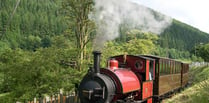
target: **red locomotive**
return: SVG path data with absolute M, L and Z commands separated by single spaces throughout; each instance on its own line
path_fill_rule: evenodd
M 188 82 L 188 64 L 184 64 L 184 63 L 166 58 L 156 57 L 158 56 L 142 55 L 138 56 L 130 55 L 120 55 L 112 57 L 108 60 L 108 68 L 100 68 L 100 57 L 101 53 L 97 51 L 93 52 L 94 56 L 94 67 L 90 69 L 79 85 L 78 92 L 81 103 L 143 103 L 141 102 L 149 103 L 156 102 L 165 96 L 185 86 Z

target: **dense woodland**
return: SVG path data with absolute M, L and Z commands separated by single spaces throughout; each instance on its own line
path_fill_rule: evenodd
M 174 48 L 179 50 L 183 50 L 192 51 L 193 47 L 201 44 L 205 44 L 209 42 L 209 36 L 208 34 L 190 26 L 179 21 L 175 20 L 174 19 L 172 25 L 163 32 L 160 36 L 161 36 L 160 45 L 164 48 Z
M 93 0 L 20 0 L 0 0 L 0 100 L 6 102 L 23 101 L 30 100 L 35 97 L 41 97 L 53 94 L 57 92 L 61 89 L 65 91 L 73 91 L 75 83 L 78 83 L 81 78 L 86 72 L 92 63 L 93 40 L 96 34 L 96 29 L 95 22 L 88 18 L 88 14 L 94 11 L 93 4 L 94 6 Z M 160 36 L 149 32 L 143 32 L 138 28 L 127 28 L 125 24 L 121 24 L 120 29 L 120 36 L 115 40 L 107 42 L 102 50 L 102 67 L 106 65 L 106 59 L 110 56 L 120 54 L 149 54 L 167 57 L 175 59 L 194 61 L 208 61 L 209 47 L 209 35 L 179 21 L 173 20 L 172 25 L 164 31 Z

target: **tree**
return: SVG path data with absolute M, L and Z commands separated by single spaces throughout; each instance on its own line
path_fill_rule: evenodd
M 199 47 L 195 47 L 196 50 L 197 48 L 196 52 L 196 55 L 202 57 L 205 61 L 209 62 L 209 42 L 208 44 L 197 46 Z
M 128 54 L 135 54 L 133 55 L 142 54 L 153 54 L 156 46 L 155 43 L 157 40 L 158 39 L 156 35 L 149 33 L 144 33 L 136 34 L 140 32 L 137 30 L 132 30 L 131 33 L 130 31 L 128 36 L 127 34 L 127 40 L 130 40 L 126 42 L 117 42 L 117 40 L 115 41 L 110 41 L 105 44 L 105 47 L 103 51 L 101 52 L 103 53 L 102 58 L 102 66 L 105 66 L 106 62 L 106 59 L 111 56 L 117 55 Z M 137 39 L 136 37 L 137 34 Z
M 18 101 L 24 101 L 32 99 L 35 97 L 39 98 L 46 94 L 50 95 L 56 93 L 61 89 L 67 90 L 69 91 L 73 89 L 74 88 L 74 84 L 79 82 L 84 73 L 65 65 L 62 61 L 64 60 L 65 61 L 69 59 L 71 55 L 68 54 L 71 53 L 71 49 L 64 49 L 53 47 L 49 47 L 51 48 L 47 48 L 39 49 L 34 52 L 24 51 L 20 49 L 13 50 L 9 49 L 4 51 L 0 56 L 0 75 L 1 79 L 0 84 L 0 93 L 9 93 L 11 98 L 13 102 Z
M 155 48 L 156 40 L 157 42 L 158 38 L 157 35 L 150 33 L 145 33 L 138 30 L 131 30 L 126 34 L 129 36 L 126 36 L 130 39 L 128 39 L 129 41 L 125 44 L 125 48 L 124 50 L 129 53 L 134 54 L 152 54 Z
M 34 51 L 41 46 L 41 38 L 39 36 L 35 36 L 31 35 L 26 38 L 24 38 L 24 40 L 21 45 L 21 48 L 24 49 Z
M 63 8 L 66 15 L 66 17 L 69 23 L 69 29 L 71 29 L 73 35 L 74 33 L 75 37 L 75 41 L 78 49 L 79 50 L 78 55 L 78 63 L 82 66 L 84 58 L 86 53 L 86 49 L 87 43 L 88 43 L 90 39 L 90 35 L 94 30 L 94 24 L 89 18 L 89 13 L 93 10 L 92 6 L 93 4 L 93 0 L 64 0 L 63 4 Z M 80 67 L 79 65 L 79 70 L 81 70 L 81 66 Z
M 142 39 L 133 39 L 131 40 L 127 43 L 125 45 L 125 49 L 126 47 L 125 51 L 130 54 L 152 54 L 153 51 L 155 47 L 154 43 L 150 40 Z

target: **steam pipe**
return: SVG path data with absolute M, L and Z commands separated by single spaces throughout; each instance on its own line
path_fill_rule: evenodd
M 93 70 L 94 68 L 94 73 L 100 73 L 100 60 L 101 52 L 99 51 L 93 51 L 94 59 L 94 65 Z

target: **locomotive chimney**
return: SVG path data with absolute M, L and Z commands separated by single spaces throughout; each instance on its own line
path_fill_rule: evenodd
M 94 73 L 100 73 L 100 60 L 101 52 L 99 51 L 93 51 L 94 59 L 94 65 L 93 70 L 94 68 Z

